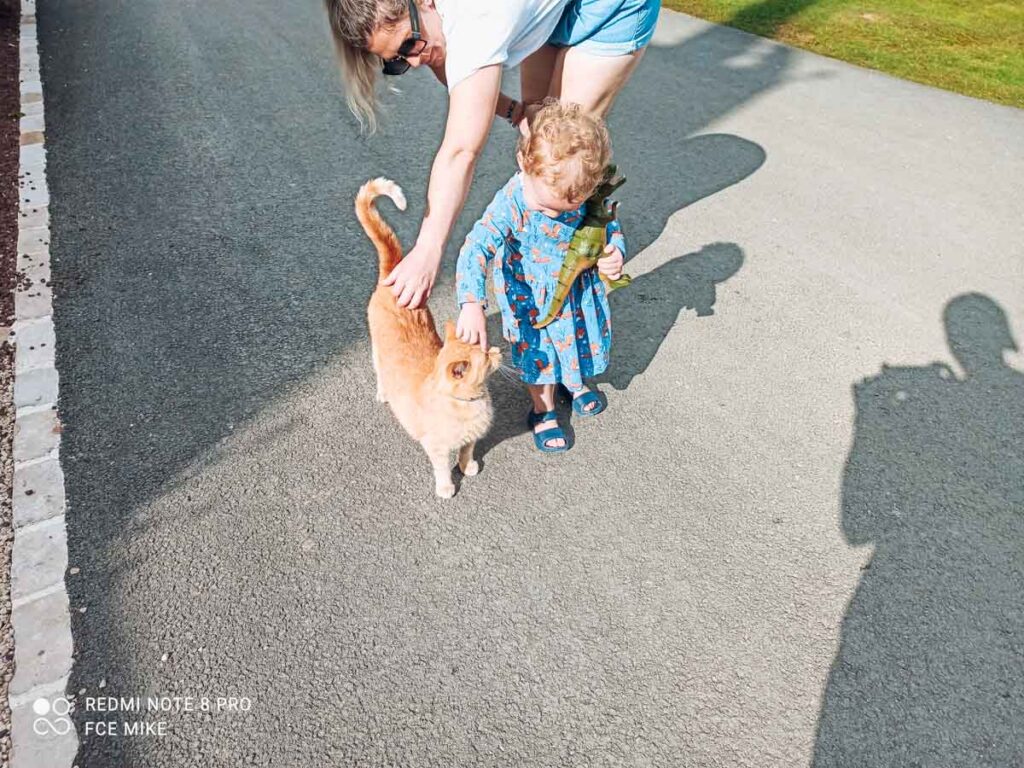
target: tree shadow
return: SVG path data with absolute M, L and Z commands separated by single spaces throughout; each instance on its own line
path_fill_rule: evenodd
M 820 0 L 764 0 L 764 2 L 742 8 L 735 13 L 726 23 L 732 26 L 750 31 L 755 34 L 770 37 L 774 35 L 779 29 L 802 11 L 816 4 Z
M 851 546 L 875 545 L 842 625 L 841 643 L 823 696 L 813 766 L 1011 766 L 1024 762 L 1024 374 L 1004 364 L 1003 353 L 1016 347 L 1003 310 L 987 296 L 966 293 L 949 302 L 943 315 L 950 349 L 965 373 L 959 379 L 946 364 L 904 368 L 883 367 L 882 373 L 853 387 L 857 410 L 853 445 L 844 471 L 841 528 Z

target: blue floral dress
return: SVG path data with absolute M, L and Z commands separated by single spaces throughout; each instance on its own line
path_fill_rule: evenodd
M 575 392 L 583 386 L 583 379 L 599 375 L 607 369 L 611 343 L 611 315 L 604 284 L 599 278 L 596 266 L 579 274 L 559 314 L 548 327 L 538 330 L 531 325 L 546 314 L 557 286 L 558 274 L 574 233 L 583 220 L 584 207 L 552 217 L 527 208 L 523 195 L 521 174 L 517 173 L 495 196 L 467 237 L 458 258 L 456 279 L 458 303 L 477 302 L 486 306 L 486 272 L 491 265 L 495 296 L 501 311 L 504 337 L 510 342 L 512 361 L 526 384 L 562 383 Z M 617 220 L 608 225 L 608 241 L 626 254 L 626 244 Z

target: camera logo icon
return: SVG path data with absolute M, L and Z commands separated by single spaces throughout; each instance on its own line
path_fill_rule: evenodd
M 70 701 L 64 697 L 57 697 L 51 701 L 44 698 L 38 698 L 33 703 L 33 711 L 37 716 L 33 723 L 33 730 L 35 734 L 40 736 L 51 735 L 61 736 L 69 733 L 73 726 L 69 715 L 72 709 Z

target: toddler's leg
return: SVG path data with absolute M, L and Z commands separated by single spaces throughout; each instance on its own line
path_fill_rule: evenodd
M 528 385 L 528 389 L 532 400 L 535 414 L 555 410 L 554 393 L 554 384 L 544 384 L 542 385 Z

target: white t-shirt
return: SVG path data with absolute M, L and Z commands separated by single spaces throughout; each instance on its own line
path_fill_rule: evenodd
M 507 69 L 516 66 L 526 57 L 543 46 L 554 30 L 569 0 L 434 0 L 442 21 L 446 44 L 445 74 L 449 91 L 474 72 L 486 66 L 500 64 Z

